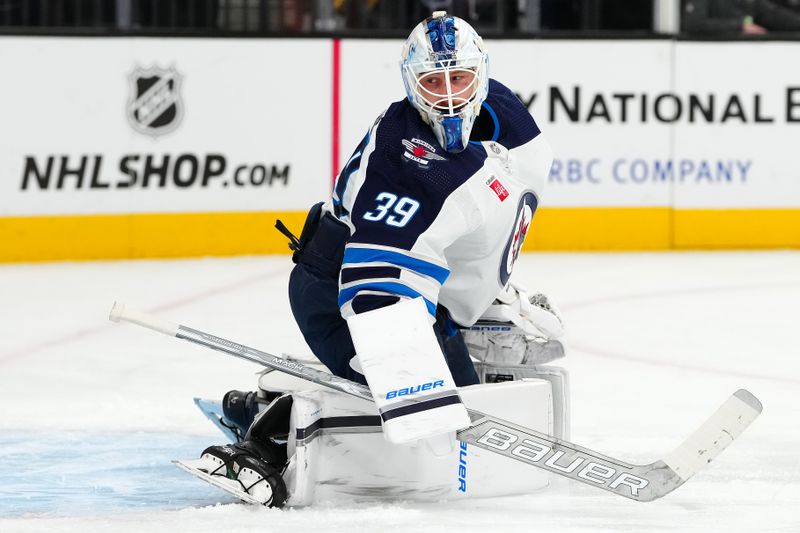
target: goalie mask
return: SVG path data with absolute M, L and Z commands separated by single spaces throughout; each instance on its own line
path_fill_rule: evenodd
M 466 148 L 473 125 L 488 92 L 488 58 L 481 38 L 466 21 L 439 11 L 415 27 L 403 47 L 400 67 L 408 99 L 431 127 L 440 145 L 449 152 L 460 152 Z

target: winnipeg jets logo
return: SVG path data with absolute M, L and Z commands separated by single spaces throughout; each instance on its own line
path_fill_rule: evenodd
M 180 76 L 174 68 L 163 69 L 156 67 L 145 69 L 137 67 L 129 77 L 131 95 L 128 102 L 127 111 L 128 120 L 134 129 L 138 132 L 154 136 L 162 135 L 173 131 L 180 123 L 183 113 L 183 105 L 180 95 Z
M 513 265 L 518 258 L 523 243 L 527 234 L 533 214 L 529 207 L 525 206 L 519 216 L 513 238 L 511 247 L 508 258 L 509 272 L 513 267 Z
M 430 161 L 445 161 L 446 159 L 436 154 L 436 150 L 431 144 L 416 138 L 409 140 L 403 138 L 402 143 L 405 148 L 403 156 L 406 160 L 415 162 L 421 168 L 428 168 Z
M 505 286 L 509 279 L 515 263 L 519 255 L 525 239 L 529 230 L 532 219 L 538 204 L 536 197 L 532 192 L 526 192 L 520 200 L 518 207 L 514 225 L 508 241 L 506 245 L 500 267 L 499 276 L 501 286 Z

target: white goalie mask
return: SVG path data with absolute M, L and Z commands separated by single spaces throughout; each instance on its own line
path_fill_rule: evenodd
M 416 26 L 403 46 L 400 67 L 408 99 L 431 127 L 440 145 L 448 152 L 460 152 L 466 148 L 474 122 L 488 93 L 488 58 L 481 38 L 467 22 L 457 17 L 449 16 L 443 11 L 439 11 Z

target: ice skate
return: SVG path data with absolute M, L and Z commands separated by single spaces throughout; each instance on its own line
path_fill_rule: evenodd
M 178 467 L 232 494 L 249 503 L 261 504 L 270 507 L 281 507 L 285 503 L 287 495 L 286 486 L 281 476 L 281 470 L 285 461 L 285 452 L 281 452 L 278 445 L 260 443 L 251 440 L 236 444 L 211 446 L 202 452 L 200 459 L 196 460 L 175 461 Z

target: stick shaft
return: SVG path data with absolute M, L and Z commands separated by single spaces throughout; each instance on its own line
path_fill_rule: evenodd
M 373 398 L 369 388 L 354 382 L 272 354 L 260 350 L 236 343 L 226 339 L 181 325 L 177 330 L 175 337 L 197 344 L 286 373 L 295 377 L 307 380 L 372 402 Z
M 148 328 L 166 335 L 179 338 L 187 341 L 283 372 L 292 376 L 310 381 L 369 401 L 374 401 L 369 388 L 354 382 L 308 366 L 207 333 L 160 319 L 151 314 L 129 309 L 122 302 L 115 302 L 108 318 L 114 322 L 124 321 Z

